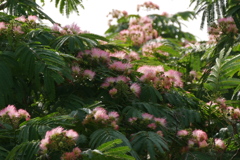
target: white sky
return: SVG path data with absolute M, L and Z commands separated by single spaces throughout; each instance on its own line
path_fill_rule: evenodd
M 65 16 L 60 14 L 54 5 L 54 1 L 50 3 L 51 2 L 47 2 L 43 8 L 45 13 L 49 15 L 52 19 L 61 24 L 64 25 L 75 23 L 77 23 L 80 28 L 87 31 L 100 35 L 104 35 L 104 33 L 108 28 L 108 21 L 110 17 L 106 17 L 108 13 L 112 11 L 112 9 L 123 10 L 127 11 L 129 15 L 130 14 L 139 14 L 136 10 L 138 4 L 142 4 L 149 0 L 83 0 L 83 5 L 85 9 L 80 8 L 80 16 L 74 13 L 69 16 L 69 19 Z M 146 15 L 152 13 L 160 14 L 166 12 L 170 14 L 174 14 L 178 12 L 187 11 L 192 11 L 194 6 L 189 7 L 190 0 L 152 0 L 152 2 L 159 5 L 160 10 L 156 10 L 151 12 L 144 11 L 140 12 L 140 15 Z M 197 37 L 197 40 L 208 40 L 207 28 L 205 26 L 203 30 L 200 30 L 201 16 L 197 16 L 199 17 L 195 20 L 191 20 L 183 23 L 187 26 L 182 28 L 183 30 L 191 33 Z M 41 0 L 37 0 L 38 3 Z

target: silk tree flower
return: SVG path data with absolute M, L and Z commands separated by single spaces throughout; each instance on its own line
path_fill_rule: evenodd
M 224 142 L 225 141 L 223 141 L 220 139 L 216 139 L 214 140 L 215 144 L 215 148 L 217 149 L 221 149 L 222 150 L 226 148 L 226 146 Z
M 118 90 L 115 88 L 111 88 L 113 89 L 109 90 L 109 94 L 112 96 L 116 95 Z
M 116 130 L 120 129 L 119 128 L 119 126 L 116 121 L 112 121 L 111 124 L 112 127 Z
M 209 144 L 205 141 L 207 140 L 203 140 L 203 141 L 198 142 L 199 148 L 204 148 L 208 146 Z
M 65 133 L 67 137 L 73 139 L 73 140 L 77 140 L 78 136 L 79 136 L 77 132 L 71 129 L 70 130 L 66 130 Z
M 22 16 L 15 18 L 15 20 L 23 22 L 26 22 L 27 18 L 26 20 L 25 16 Z
M 29 15 L 27 19 L 28 19 L 28 21 L 32 22 L 36 22 L 38 19 L 38 17 L 33 15 Z
M 115 81 L 116 83 L 121 82 L 127 83 L 130 79 L 127 77 L 123 75 L 118 75 L 120 76 L 116 77 Z
M 165 72 L 164 71 L 164 70 L 163 66 L 159 65 L 160 66 L 154 66 L 144 65 L 140 67 L 137 69 L 137 73 L 138 72 L 145 74 L 151 73 L 155 75 L 161 73 Z
M 98 112 L 96 111 L 100 111 L 104 113 L 104 114 L 108 114 L 107 113 L 106 109 L 105 109 L 101 107 L 97 107 L 93 109 L 93 113 Z
M 232 119 L 238 120 L 239 118 L 240 120 L 240 109 L 239 108 L 235 108 L 237 109 L 234 109 L 231 115 Z
M 107 77 L 105 80 L 106 84 L 107 83 L 113 84 L 116 80 L 116 78 L 114 77 Z
M 207 132 L 205 132 L 201 130 L 197 129 L 193 131 L 192 134 L 193 138 L 197 140 L 199 142 L 203 141 L 208 139 L 208 137 L 206 133 Z
M 112 111 L 108 113 L 107 112 L 104 108 L 100 107 L 96 107 L 92 112 L 92 113 L 86 115 L 85 119 L 83 120 L 82 124 L 86 125 L 87 128 L 88 126 L 88 124 L 100 124 L 95 126 L 98 127 L 98 126 L 102 127 L 104 126 L 107 127 L 111 127 L 117 130 L 119 127 L 117 123 L 118 123 L 118 119 L 119 115 L 117 112 L 113 111 Z M 92 126 L 93 125 L 89 126 L 92 127 Z
M 0 117 L 9 116 L 10 119 L 15 119 L 17 120 L 18 118 L 18 122 L 21 118 L 26 118 L 24 119 L 28 120 L 30 119 L 30 115 L 26 110 L 22 109 L 17 110 L 15 106 L 13 105 L 8 105 L 7 107 L 1 110 L 0 111 Z
M 134 83 L 130 86 L 130 90 L 138 97 L 139 97 L 141 90 L 141 88 L 139 84 L 135 83 Z
M 155 117 L 154 116 L 148 113 L 143 113 L 142 116 L 143 120 L 151 120 Z
M 7 27 L 6 28 L 6 23 L 4 22 L 0 22 L 0 30 L 6 29 Z
M 18 112 L 21 118 L 22 117 L 26 119 L 24 120 L 30 120 L 30 115 L 27 111 L 23 109 L 19 109 Z
M 131 59 L 132 61 L 135 60 L 139 60 L 140 58 L 139 54 L 137 52 L 131 51 L 129 54 L 130 61 Z
M 73 130 L 63 130 L 65 129 L 60 126 L 46 132 L 45 137 L 45 138 L 41 140 L 40 144 L 40 148 L 43 153 L 47 153 L 49 150 L 54 151 L 64 151 L 62 150 L 67 149 L 70 147 L 74 146 L 79 136 L 78 133 Z
M 136 117 L 132 117 L 128 119 L 128 122 L 132 124 L 132 123 L 136 122 L 138 118 Z
M 104 120 L 104 121 L 109 119 L 109 116 L 106 114 L 100 111 L 97 111 L 94 115 L 95 120 Z
M 115 120 L 118 120 L 119 116 L 118 112 L 113 111 L 108 113 L 109 118 L 111 118 Z
M 73 67 L 72 65 L 72 72 L 75 74 L 79 74 L 81 70 L 80 70 L 79 66 L 74 65 Z
M 155 133 L 159 134 L 157 135 L 164 136 L 163 132 L 160 130 Z
M 77 57 L 80 58 L 82 58 L 86 56 L 91 56 L 92 51 L 90 50 L 83 50 L 85 51 L 78 52 L 78 53 Z
M 154 117 L 154 120 L 156 124 L 160 125 L 165 127 L 166 125 L 166 119 L 164 118 L 158 118 Z
M 189 139 L 188 142 L 188 147 L 191 148 L 195 145 L 193 144 L 195 144 L 194 139 Z
M 117 61 L 113 62 L 113 63 L 109 65 L 109 68 L 114 70 L 123 72 L 128 70 L 128 69 L 132 68 L 132 64 L 128 63 L 123 63 L 120 61 Z
M 97 48 L 93 48 L 92 50 L 91 48 L 91 57 L 95 59 L 103 59 L 101 60 L 109 61 L 110 59 L 110 53 L 107 52 L 103 50 Z
M 156 129 L 157 125 L 155 123 L 151 123 L 146 126 L 151 129 Z
M 101 88 L 108 88 L 110 85 L 110 83 L 106 82 L 105 82 L 101 84 Z
M 110 57 L 114 57 L 124 60 L 122 59 L 127 59 L 128 61 L 129 57 L 125 52 L 121 51 L 117 51 L 117 52 L 112 53 L 111 52 Z
M 17 34 L 22 34 L 25 33 L 21 30 L 21 26 L 14 26 L 13 28 L 13 32 Z
M 183 137 L 188 135 L 189 132 L 186 130 L 180 130 L 177 132 L 177 136 Z
M 77 147 L 76 147 L 71 151 L 73 152 L 66 152 L 61 156 L 61 160 L 78 160 L 76 159 L 80 158 L 81 154 L 81 150 Z
M 109 115 L 108 117 L 107 112 L 104 108 L 100 107 L 96 107 L 93 111 L 93 116 L 95 120 L 105 120 L 109 119 Z
M 84 70 L 83 75 L 83 76 L 88 78 L 89 80 L 93 80 L 94 77 L 96 73 L 93 71 L 86 69 L 88 70 Z
M 167 78 L 169 81 L 169 83 L 174 83 L 172 84 L 176 87 L 183 87 L 183 83 L 181 79 L 182 73 L 179 72 L 174 70 L 171 70 L 164 72 L 165 77 L 169 77 Z
M 13 105 L 8 105 L 8 106 L 0 111 L 0 116 L 2 117 L 6 115 L 8 115 L 11 119 L 14 118 L 21 116 L 20 115 L 17 111 L 16 107 Z
M 52 27 L 51 26 L 52 31 L 59 32 L 60 32 L 60 28 L 59 24 L 55 23 L 54 23 Z

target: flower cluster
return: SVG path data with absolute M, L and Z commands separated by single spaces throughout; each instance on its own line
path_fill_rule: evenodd
M 170 56 L 169 55 L 169 53 L 167 52 L 165 52 L 159 49 L 159 47 L 163 45 L 161 42 L 153 41 L 148 43 L 144 45 L 143 44 L 142 51 L 142 55 L 145 56 L 152 56 L 155 54 L 153 53 L 158 53 L 163 56 L 166 57 Z M 161 37 L 158 37 L 158 39 L 161 39 Z
M 107 52 L 103 50 L 96 48 L 91 48 L 93 49 L 89 50 L 82 51 L 78 53 L 77 58 L 87 61 L 92 64 L 101 62 L 101 63 L 105 64 L 103 63 L 108 63 L 110 60 L 110 53 Z
M 160 131 L 161 127 L 166 127 L 166 124 L 167 122 L 165 118 L 154 117 L 154 116 L 148 113 L 143 113 L 141 117 L 140 118 L 134 117 L 129 118 L 128 121 L 129 123 L 133 125 L 138 124 L 142 125 L 140 126 L 146 126 L 144 127 L 152 130 L 156 130 Z
M 71 151 L 73 152 L 66 152 L 62 155 L 61 160 L 76 160 L 80 159 L 81 155 L 81 150 L 77 147 L 76 147 Z
M 96 74 L 95 72 L 89 69 L 81 70 L 79 66 L 77 65 L 73 65 L 72 68 L 72 72 L 76 79 L 76 77 L 77 77 L 83 80 L 85 80 L 92 81 L 94 78 Z
M 226 100 L 227 99 L 223 98 L 220 97 L 216 99 L 215 102 L 213 102 L 211 101 L 206 104 L 207 106 L 212 108 L 215 107 L 215 108 L 218 112 L 223 114 L 227 118 L 233 122 L 235 122 L 233 121 L 239 122 L 240 118 L 240 110 L 239 108 L 235 108 L 231 106 L 229 106 L 226 104 Z
M 113 53 L 112 54 L 111 52 L 110 57 L 114 57 L 118 58 L 122 60 L 127 60 L 129 62 L 136 60 L 139 60 L 140 58 L 137 52 L 131 51 L 131 52 L 127 54 L 126 52 L 122 51 L 118 51 Z
M 109 69 L 110 69 L 120 72 L 127 72 L 130 71 L 128 70 L 132 68 L 132 64 L 128 63 L 124 63 L 120 61 L 114 61 L 113 63 L 109 64 Z
M 118 130 L 119 126 L 118 127 L 119 115 L 117 112 L 113 111 L 107 113 L 107 112 L 108 111 L 101 107 L 95 107 L 97 108 L 93 109 L 92 113 L 88 114 L 83 121 L 83 125 L 95 124 L 94 125 L 94 126 L 103 127 L 111 127 L 115 129 L 116 130 Z
M 57 33 L 60 33 L 60 35 L 69 35 L 69 34 L 71 35 L 76 34 L 76 35 L 84 33 L 87 33 L 87 31 L 82 31 L 78 25 L 74 23 L 73 23 L 70 25 L 66 25 L 62 27 L 58 24 L 55 23 L 52 27 L 51 29 L 53 29 L 51 30 Z
M 0 22 L 0 34 L 3 33 L 9 33 L 5 31 L 9 29 L 13 32 L 13 34 L 18 35 L 24 34 L 24 28 L 23 30 L 24 26 L 26 29 L 26 26 L 22 24 L 24 22 L 31 26 L 35 24 L 36 24 L 36 23 L 38 19 L 38 17 L 37 16 L 29 15 L 26 19 L 25 16 L 23 16 L 15 18 L 15 21 L 10 22 L 11 24 L 4 22 Z
M 115 17 L 115 19 L 118 19 L 122 17 L 127 17 L 128 15 L 127 11 L 122 11 L 114 9 L 113 9 L 111 13 L 110 11 L 108 15 L 107 16 L 107 17 L 110 16 L 113 18 L 109 19 L 108 23 L 110 27 L 112 24 L 111 23 Z
M 123 41 L 124 42 L 128 41 L 130 39 L 134 46 L 139 46 L 151 39 L 157 38 L 158 34 L 157 32 L 152 26 L 153 20 L 148 17 L 142 17 L 138 18 L 132 18 L 129 23 L 129 28 L 121 31 L 118 36 L 116 38 Z
M 107 77 L 103 83 L 102 83 L 101 87 L 104 88 L 110 88 L 108 87 L 112 88 L 109 90 L 109 95 L 110 93 L 111 97 L 114 97 L 118 92 L 118 90 L 121 90 L 121 92 L 125 92 L 130 91 L 137 97 L 139 97 L 141 92 L 141 88 L 140 84 L 136 83 L 137 82 L 132 83 L 130 82 L 130 78 L 123 75 L 120 75 L 116 77 Z M 123 89 L 128 89 L 125 91 L 121 89 L 123 88 L 118 88 L 120 82 L 121 84 L 126 86 L 127 87 Z
M 77 140 L 79 136 L 77 132 L 71 129 L 72 130 L 64 130 L 64 128 L 60 127 L 58 127 L 46 132 L 45 137 L 45 138 L 41 140 L 40 147 L 41 150 L 43 154 L 51 153 L 57 151 L 63 152 L 68 151 L 68 150 L 76 145 L 76 140 Z
M 22 109 L 17 110 L 15 106 L 13 105 L 8 105 L 7 107 L 1 110 L 0 111 L 0 118 L 3 122 L 13 125 L 14 128 L 18 127 L 19 123 L 21 119 L 29 120 L 30 119 L 30 115 L 26 110 Z
M 213 40 L 218 40 L 221 35 L 232 35 L 234 36 L 237 32 L 238 34 L 238 28 L 237 28 L 233 18 L 231 17 L 228 17 L 224 18 L 218 19 L 218 23 L 214 23 L 208 28 L 208 32 L 210 35 L 211 40 L 210 38 L 210 40 L 215 41 Z
M 190 149 L 202 149 L 207 147 L 211 147 L 217 150 L 222 150 L 226 148 L 225 142 L 220 139 L 214 139 L 214 141 L 212 144 L 211 140 L 209 140 L 207 135 L 206 132 L 203 131 L 199 129 L 196 129 L 192 131 L 186 130 L 180 130 L 177 132 L 177 136 L 181 139 L 185 139 L 187 142 L 188 146 L 184 147 L 183 147 L 182 151 L 185 152 L 189 150 Z
M 149 1 L 147 2 L 142 3 L 144 4 L 138 5 L 137 6 L 137 11 L 139 11 L 141 7 L 146 8 L 148 10 L 152 9 L 155 10 L 153 9 L 159 10 L 159 6 L 158 5 L 153 3 L 154 2 Z
M 181 75 L 183 75 L 179 72 L 174 70 L 164 71 L 164 68 L 161 66 L 149 66 L 145 65 L 140 67 L 139 67 L 137 71 L 144 74 L 139 78 L 140 81 L 145 82 L 151 83 L 153 84 L 155 88 L 161 88 L 170 89 L 172 86 L 177 87 L 183 87 L 183 83 L 181 79 Z

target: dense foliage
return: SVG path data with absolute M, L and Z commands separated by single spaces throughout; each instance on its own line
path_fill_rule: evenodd
M 240 132 L 240 84 L 239 25 L 235 22 L 238 17 L 238 13 L 232 11 L 234 7 L 238 9 L 238 3 L 220 1 L 196 1 L 198 13 L 203 7 L 217 6 L 218 19 L 214 19 L 215 11 L 211 11 L 212 21 L 209 25 L 209 41 L 197 42 L 193 34 L 180 30 L 183 21 L 195 18 L 195 13 L 187 11 L 169 15 L 165 13 L 161 15 L 153 14 L 142 17 L 138 14 L 130 15 L 125 11 L 114 10 L 107 15 L 111 17 L 105 37 L 83 31 L 75 23 L 65 26 L 56 23 L 42 11 L 35 1 L 26 0 L 22 1 L 11 0 L 7 1 L 2 0 L 0 7 L 0 69 L 0 159 L 11 160 L 15 159 L 28 160 L 81 160 L 113 160 L 118 159 L 135 160 L 149 160 L 210 159 L 240 159 L 239 147 Z M 81 1 L 75 0 L 56 0 L 55 3 L 62 13 L 68 15 L 73 11 L 77 11 L 77 6 L 82 6 Z M 158 10 L 159 6 L 151 2 L 138 5 L 137 9 Z M 52 27 L 42 25 L 41 19 L 47 19 L 53 23 Z M 208 10 L 203 11 L 209 14 Z

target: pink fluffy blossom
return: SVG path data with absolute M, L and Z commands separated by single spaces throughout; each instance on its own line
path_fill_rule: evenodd
M 0 116 L 8 115 L 11 119 L 14 118 L 16 118 L 20 116 L 20 115 L 17 110 L 15 106 L 13 105 L 8 105 L 8 106 L 0 111 Z
M 188 142 L 188 147 L 190 147 L 190 148 L 194 146 L 194 144 L 195 144 L 193 139 L 189 139 Z
M 118 112 L 113 111 L 108 113 L 109 118 L 113 118 L 113 119 L 117 120 L 119 116 Z
M 151 129 L 156 129 L 156 127 L 157 127 L 155 123 L 151 123 L 146 126 Z
M 236 120 L 240 119 L 240 109 L 239 108 L 235 108 L 237 109 L 234 109 L 232 115 L 231 115 L 233 119 L 237 119 Z
M 84 70 L 83 75 L 85 77 L 86 77 L 91 80 L 93 79 L 96 73 L 93 71 L 86 69 L 88 70 Z
M 7 27 L 6 28 L 6 23 L 4 22 L 0 22 L 0 30 L 6 29 Z
M 99 110 L 100 111 L 97 111 L 94 115 L 95 120 L 105 120 L 109 119 L 109 116 L 105 113 Z
M 122 59 L 127 59 L 128 61 L 129 58 L 127 54 L 125 52 L 121 51 L 118 51 L 109 55 L 112 57 L 114 57 L 124 60 Z
M 200 142 L 198 142 L 199 148 L 204 148 L 208 146 L 209 144 L 204 140 Z
M 225 149 L 226 147 L 225 143 L 223 143 L 225 142 L 220 139 L 216 139 L 214 140 L 215 142 L 215 147 L 218 149 Z
M 21 26 L 14 26 L 13 29 L 14 33 L 21 34 L 23 34 L 24 33 L 21 28 Z
M 47 138 L 42 139 L 39 146 L 41 150 L 45 152 L 46 150 L 47 152 L 47 145 L 48 145 L 50 141 L 49 142 L 49 137 L 45 137 Z
M 66 130 L 65 132 L 67 137 L 73 139 L 73 140 L 77 140 L 79 135 L 78 134 L 77 132 L 71 129 L 70 130 Z
M 113 62 L 113 63 L 109 65 L 109 68 L 114 70 L 123 72 L 128 70 L 128 69 L 132 68 L 132 64 L 128 63 L 123 63 L 120 61 L 117 61 Z
M 138 83 L 134 83 L 130 86 L 130 90 L 138 97 L 139 97 L 141 90 L 141 88 L 139 84 Z
M 128 119 L 128 122 L 132 123 L 131 124 L 135 122 L 136 120 L 137 122 L 137 118 L 136 117 L 132 117 Z
M 164 136 L 163 132 L 159 130 L 160 131 L 155 132 L 159 135 L 162 136 Z
M 23 22 L 26 22 L 26 20 L 25 16 L 21 16 L 14 19 L 19 21 Z
M 140 58 L 139 54 L 137 52 L 131 51 L 129 54 L 129 58 L 132 60 L 139 60 Z
M 201 130 L 197 129 L 192 132 L 192 136 L 199 142 L 203 141 L 208 139 L 208 137 L 206 133 L 207 132 L 205 132 Z
M 61 160 L 76 160 L 76 158 L 77 158 L 73 152 L 66 152 L 62 155 Z
M 25 118 L 26 120 L 30 120 L 30 115 L 27 111 L 23 109 L 19 109 L 18 112 L 20 116 Z
M 29 15 L 27 19 L 32 22 L 36 22 L 38 19 L 38 17 L 33 15 Z
M 166 119 L 164 118 L 156 118 L 155 116 L 154 120 L 156 124 L 160 125 L 165 127 L 166 125 Z
M 186 130 L 179 130 L 177 133 L 178 136 L 183 137 L 188 135 L 188 131 Z
M 142 116 L 143 119 L 146 120 L 151 120 L 155 117 L 154 116 L 148 113 L 143 113 Z
M 113 84 L 116 80 L 116 78 L 114 77 L 107 77 L 105 81 L 107 83 Z
M 80 73 L 80 69 L 79 66 L 72 66 L 72 72 L 75 74 L 79 74 Z
M 129 80 L 129 78 L 123 75 L 118 75 L 120 76 L 116 77 L 116 83 L 121 82 L 127 83 Z
M 115 88 L 111 88 L 113 89 L 109 90 L 109 94 L 112 96 L 113 96 L 118 93 L 116 92 L 119 91 Z

